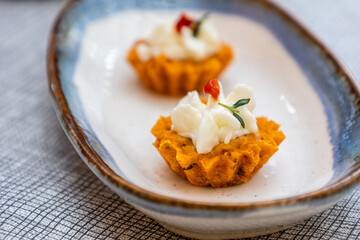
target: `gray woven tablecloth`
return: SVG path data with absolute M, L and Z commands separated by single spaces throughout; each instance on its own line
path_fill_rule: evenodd
M 158 239 L 184 239 L 166 230 L 154 221 L 130 206 L 108 188 L 90 171 L 77 154 L 66 137 L 57 120 L 48 95 L 47 79 L 45 65 L 45 55 L 49 28 L 56 13 L 64 1 L 0 1 L 0 239 Z M 360 79 L 360 1 L 330 1 L 326 0 L 316 1 L 285 1 L 277 1 L 295 15 L 323 40 L 344 62 L 358 79 Z M 258 239 L 309 239 L 313 238 L 330 239 L 353 239 L 360 238 L 360 190 L 356 190 L 353 194 L 321 214 L 315 216 L 288 230 L 261 237 Z

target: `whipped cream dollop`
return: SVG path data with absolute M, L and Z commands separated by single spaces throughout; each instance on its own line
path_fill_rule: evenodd
M 205 19 L 201 24 L 198 34 L 194 37 L 193 30 L 187 26 L 182 27 L 179 33 L 176 29 L 173 21 L 166 22 L 158 25 L 154 30 L 148 41 L 137 44 L 136 49 L 138 55 L 141 61 L 147 61 L 154 57 L 163 54 L 169 59 L 176 60 L 190 59 L 197 60 L 202 60 L 217 53 L 220 49 L 221 45 L 221 41 L 218 33 L 214 25 L 209 19 Z
M 251 133 L 257 133 L 258 129 L 256 122 L 256 119 L 252 113 L 255 105 L 252 89 L 244 84 L 240 84 L 236 85 L 231 93 L 225 98 L 220 84 L 220 93 L 217 100 L 214 100 L 210 95 L 208 98 L 207 104 L 202 103 L 200 97 L 196 91 L 189 92 L 178 104 L 173 110 L 171 114 L 172 126 L 172 130 L 177 132 L 180 136 L 191 138 L 193 143 L 195 146 L 198 153 L 203 154 L 210 152 L 217 145 L 223 141 L 226 145 L 231 140 L 243 135 Z M 239 121 L 231 112 L 231 111 L 219 105 L 219 102 L 226 105 L 231 106 L 240 99 L 246 99 L 251 98 L 248 104 L 235 108 L 238 110 L 238 114 L 243 120 L 245 124 L 245 128 L 242 127 Z

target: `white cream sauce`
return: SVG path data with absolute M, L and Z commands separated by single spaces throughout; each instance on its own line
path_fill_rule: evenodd
M 163 54 L 170 59 L 182 60 L 185 59 L 202 60 L 217 53 L 220 49 L 222 44 L 220 37 L 216 28 L 210 19 L 205 19 L 199 28 L 199 32 L 197 36 L 193 36 L 193 30 L 188 27 L 182 27 L 179 34 L 174 26 L 177 20 L 173 18 L 160 23 L 156 26 L 148 39 L 146 43 L 141 43 L 136 46 L 136 50 L 139 57 L 142 61 L 147 61 L 154 57 Z
M 228 144 L 231 140 L 246 134 L 257 133 L 258 129 L 255 116 L 252 113 L 255 106 L 255 100 L 253 96 L 252 90 L 249 86 L 242 84 L 236 85 L 230 94 L 225 99 L 221 84 L 219 82 L 220 92 L 218 99 L 214 100 L 212 96 L 208 95 L 208 99 L 207 104 L 202 103 L 200 97 L 196 91 L 189 92 L 185 97 L 181 99 L 177 106 L 171 111 L 172 130 L 177 132 L 180 136 L 191 138 L 194 145 L 198 153 L 202 154 L 210 152 L 214 147 L 220 143 Z M 219 105 L 219 103 L 231 106 L 240 99 L 250 99 L 248 104 L 236 108 L 237 113 L 244 123 L 244 128 L 237 118 L 226 108 Z

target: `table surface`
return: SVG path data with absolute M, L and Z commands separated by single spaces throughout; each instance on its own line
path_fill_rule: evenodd
M 185 239 L 165 229 L 156 222 L 127 204 L 106 186 L 90 171 L 77 154 L 66 137 L 57 120 L 48 93 L 45 59 L 48 34 L 52 22 L 57 12 L 65 1 L 34 1 L 0 1 L 0 160 L 0 239 L 158 239 Z M 354 0 L 325 0 L 311 1 L 295 0 L 291 1 L 279 0 L 277 2 L 292 13 L 333 50 L 350 70 L 356 78 L 360 80 L 360 1 Z M 287 230 L 261 237 L 256 239 L 355 239 L 360 238 L 360 188 L 333 207 Z

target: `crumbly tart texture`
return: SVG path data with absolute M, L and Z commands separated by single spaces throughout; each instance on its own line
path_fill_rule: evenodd
M 201 92 L 208 79 L 217 78 L 228 65 L 231 61 L 233 57 L 233 52 L 230 46 L 224 44 L 217 54 L 200 61 L 188 60 L 170 60 L 164 55 L 160 55 L 151 59 L 148 61 L 141 61 L 137 54 L 136 48 L 137 42 L 131 49 L 128 55 L 128 60 L 135 69 L 142 83 L 149 89 L 158 93 L 173 96 L 178 96 L 185 95 L 187 92 L 195 90 Z
M 154 145 L 165 160 L 170 168 L 192 184 L 198 186 L 224 187 L 244 183 L 252 178 L 278 149 L 278 145 L 286 138 L 282 131 L 278 130 L 280 125 L 263 117 L 257 119 L 257 123 L 259 131 L 258 135 L 254 134 L 244 135 L 235 139 L 231 140 L 228 144 L 220 143 L 210 152 L 206 154 L 198 154 L 190 138 L 183 137 L 171 130 L 171 117 L 160 117 L 151 132 L 156 138 Z

